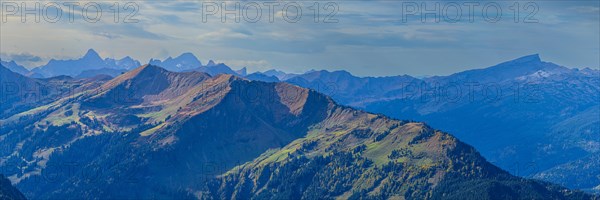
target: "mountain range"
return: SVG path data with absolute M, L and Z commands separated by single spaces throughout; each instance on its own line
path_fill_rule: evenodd
M 597 192 L 600 187 L 599 169 L 600 165 L 595 157 L 600 149 L 600 97 L 599 93 L 600 75 L 599 70 L 585 69 L 571 69 L 541 60 L 538 54 L 527 56 L 486 68 L 466 71 L 446 76 L 437 76 L 417 78 L 408 75 L 384 77 L 357 77 L 345 71 L 310 71 L 303 74 L 289 74 L 275 70 L 247 74 L 245 68 L 236 72 L 224 64 L 210 61 L 204 67 L 193 54 L 183 54 L 175 58 L 167 58 L 164 62 L 156 60 L 149 61 L 183 73 L 176 73 L 151 65 L 152 74 L 163 74 L 167 77 L 153 76 L 146 81 L 162 81 L 150 88 L 146 84 L 132 85 L 131 80 L 125 81 L 127 90 L 117 89 L 111 92 L 103 84 L 114 81 L 130 73 L 127 69 L 102 68 L 83 71 L 75 78 L 64 76 L 42 79 L 23 77 L 4 68 L 1 84 L 14 87 L 4 87 L 0 93 L 6 94 L 1 107 L 0 117 L 17 121 L 30 115 L 31 110 L 46 110 L 51 102 L 95 88 L 100 88 L 96 97 L 86 100 L 84 105 L 94 105 L 98 108 L 135 104 L 136 112 L 147 108 L 147 98 L 156 103 L 150 108 L 162 111 L 135 117 L 129 116 L 106 119 L 110 123 L 116 121 L 129 123 L 125 128 L 120 124 L 102 125 L 105 130 L 116 132 L 132 131 L 136 124 L 159 124 L 153 128 L 167 126 L 159 122 L 172 118 L 190 98 L 182 100 L 184 93 L 197 86 L 207 87 L 203 80 L 221 76 L 240 77 L 253 83 L 266 82 L 277 84 L 284 82 L 310 89 L 330 96 L 332 100 L 352 107 L 401 119 L 423 121 L 435 128 L 447 131 L 476 148 L 489 161 L 514 175 L 552 182 L 575 189 Z M 256 97 L 262 91 L 251 86 L 243 95 Z M 226 165 L 263 167 L 263 165 L 236 163 L 227 160 Z M 91 49 L 84 58 L 68 62 L 79 62 L 87 57 L 93 58 L 95 53 Z M 8 65 L 19 71 L 18 63 L 1 61 Z M 171 83 L 183 81 L 181 88 L 170 88 Z M 211 190 L 228 189 L 211 186 L 202 186 Z M 289 140 L 277 141 L 281 148 Z M 164 103 L 168 103 L 168 108 L 159 108 Z M 165 90 L 173 92 L 166 94 L 159 94 Z M 180 96 L 176 102 L 170 98 Z M 112 112 L 103 115 L 114 116 Z M 119 97 L 127 97 L 123 102 Z M 258 173 L 248 171 L 239 173 Z
M 432 126 L 452 133 L 462 140 L 478 149 L 489 161 L 516 175 L 550 181 L 574 188 L 596 191 L 600 183 L 600 165 L 596 162 L 586 162 L 600 151 L 600 71 L 590 69 L 571 69 L 541 60 L 539 55 L 530 55 L 490 67 L 466 71 L 446 76 L 436 76 L 419 79 L 408 76 L 382 77 L 356 77 L 344 71 L 329 72 L 321 71 L 304 74 L 285 81 L 291 83 L 323 92 L 343 104 L 401 119 L 408 119 L 426 122 Z M 582 171 L 563 169 L 578 169 Z
M 144 65 L 114 78 L 100 77 L 81 79 L 58 77 L 47 79 L 33 79 L 11 72 L 0 65 L 2 77 L 13 77 L 14 82 L 59 82 L 74 89 L 48 97 L 53 101 L 31 103 L 32 108 L 21 112 L 1 111 L 10 114 L 0 118 L 0 132 L 3 147 L 0 151 L 0 165 L 6 175 L 29 199 L 56 199 L 73 198 L 146 199 L 151 198 L 166 199 L 246 199 L 250 198 L 289 199 L 339 198 L 478 199 L 590 199 L 594 196 L 542 181 L 530 180 L 514 176 L 488 162 L 472 147 L 449 134 L 419 122 L 398 120 L 340 105 L 333 99 L 317 91 L 282 82 L 266 82 L 250 80 L 230 74 L 211 75 L 203 72 L 172 72 L 154 65 Z M 61 91 L 51 84 L 46 85 L 53 91 Z
M 138 67 L 141 65 L 139 61 L 127 56 L 121 59 L 103 58 L 93 49 L 89 49 L 83 57 L 77 59 L 63 60 L 58 60 L 52 59 L 46 64 L 35 68 L 30 71 L 13 61 L 7 62 L 0 60 L 2 65 L 14 72 L 18 73 L 22 75 L 34 78 L 46 78 L 63 75 L 79 78 L 89 78 L 98 75 L 108 75 L 114 77 Z M 206 65 L 202 65 L 201 61 L 197 57 L 191 53 L 184 53 L 174 58 L 169 57 L 162 61 L 158 59 L 150 59 L 149 64 L 162 67 L 170 71 L 178 72 L 193 71 L 205 72 L 212 75 L 223 74 L 231 74 L 241 76 L 246 76 L 247 74 L 245 67 L 239 71 L 235 71 L 223 63 L 216 63 L 211 60 Z
M 66 60 L 58 60 L 52 59 L 45 65 L 35 68 L 31 70 L 31 76 L 35 76 L 50 77 L 61 75 L 76 76 L 83 72 L 87 70 L 108 69 L 125 69 L 127 70 L 132 69 L 140 65 L 140 62 L 128 57 L 123 58 L 119 60 L 112 59 L 110 58 L 102 59 L 97 52 L 90 48 L 83 57 L 78 59 Z
M 4 61 L 0 60 L 1 64 L 12 71 L 31 78 L 48 78 L 56 76 L 68 76 L 76 78 L 90 78 L 99 75 L 106 75 L 114 77 L 131 70 L 141 65 L 139 61 L 127 56 L 121 59 L 107 58 L 103 58 L 93 49 L 89 49 L 81 58 L 66 60 L 60 60 L 52 59 L 46 64 L 29 70 L 23 66 L 18 64 L 14 61 Z M 149 59 L 148 64 L 162 67 L 170 71 L 179 72 L 186 72 L 193 71 L 204 72 L 214 76 L 220 74 L 229 74 L 258 80 L 273 81 L 277 82 L 291 78 L 301 74 L 289 74 L 281 71 L 273 70 L 248 74 L 245 67 L 239 70 L 234 70 L 223 63 L 217 63 L 210 59 L 204 66 L 196 56 L 191 53 L 184 53 L 176 57 L 168 57 L 163 61 L 159 59 Z

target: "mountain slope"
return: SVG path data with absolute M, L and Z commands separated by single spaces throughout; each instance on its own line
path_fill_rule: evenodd
M 315 91 L 284 83 L 268 83 L 247 80 L 230 75 L 211 76 L 200 72 L 175 73 L 156 66 L 146 65 L 126 73 L 100 85 L 61 99 L 43 108 L 29 110 L 6 122 L 0 129 L 5 148 L 0 149 L 0 165 L 11 172 L 8 176 L 26 196 L 36 199 L 86 198 L 133 199 L 241 198 L 252 197 L 288 198 L 335 197 L 380 197 L 433 198 L 437 195 L 466 195 L 450 188 L 452 182 L 462 182 L 465 188 L 480 186 L 481 190 L 470 191 L 469 195 L 492 197 L 499 194 L 496 189 L 518 198 L 591 198 L 584 194 L 548 184 L 514 177 L 487 162 L 472 148 L 448 134 L 433 129 L 422 123 L 400 121 L 338 105 L 330 98 Z
M 225 158 L 229 165 L 251 159 L 270 148 L 280 147 L 297 137 L 299 133 L 289 132 L 293 130 L 303 130 L 313 119 L 299 120 L 305 118 L 318 118 L 320 111 L 309 108 L 304 109 L 304 104 L 293 102 L 286 103 L 272 98 L 303 98 L 300 103 L 314 98 L 314 93 L 294 86 L 277 86 L 256 82 L 251 87 L 261 88 L 259 93 L 236 93 L 246 90 L 249 85 L 240 83 L 245 81 L 225 74 L 207 80 L 208 75 L 196 72 L 184 73 L 173 73 L 154 66 L 144 66 L 116 78 L 95 89 L 75 97 L 76 101 L 72 101 L 52 108 L 53 112 L 36 112 L 33 116 L 42 115 L 33 126 L 28 126 L 21 132 L 16 132 L 10 128 L 19 124 L 10 124 L 4 129 L 9 135 L 7 140 L 17 139 L 30 132 L 40 132 L 33 136 L 29 135 L 25 138 L 38 137 L 51 137 L 46 140 L 57 142 L 42 145 L 41 149 L 29 142 L 37 139 L 28 139 L 20 152 L 24 155 L 23 159 L 35 161 L 28 164 L 35 171 L 12 177 L 19 181 L 20 187 L 27 188 L 26 193 L 35 194 L 43 190 L 35 188 L 41 184 L 26 178 L 45 171 L 45 167 L 59 163 L 62 158 L 68 159 L 73 150 L 67 147 L 76 147 L 103 132 L 98 138 L 109 138 L 122 133 L 131 137 L 138 135 L 141 143 L 151 143 L 163 149 L 163 141 L 177 140 L 181 142 L 175 144 L 175 150 L 189 152 L 189 148 L 197 148 L 198 155 L 181 153 L 188 162 L 199 163 L 198 168 L 204 162 L 215 162 Z M 49 161 L 47 157 L 37 157 L 23 152 L 56 152 Z M 19 162 L 20 158 L 9 151 L 3 155 L 8 155 L 4 163 Z M 156 160 L 157 165 L 147 166 L 149 170 L 161 171 L 161 165 L 171 164 L 163 160 Z M 112 149 L 129 145 L 132 140 L 126 140 L 102 148 Z M 114 94 L 139 94 L 139 96 L 127 96 L 127 103 L 114 98 Z M 199 134 L 197 126 L 208 126 L 202 130 L 209 131 L 213 130 L 220 134 Z M 90 157 L 91 155 L 78 156 L 82 161 L 89 157 L 97 162 L 109 162 L 103 158 Z M 185 176 L 181 182 L 194 181 L 192 176 Z M 216 149 L 226 147 L 232 150 L 214 151 Z M 222 112 L 231 113 L 225 116 L 214 115 Z M 119 148 L 113 155 L 123 155 Z M 269 110 L 264 113 L 256 113 L 255 110 Z M 227 145 L 231 139 L 238 145 Z M 95 152 L 92 148 L 80 152 Z M 277 95 L 297 94 L 291 97 Z M 260 101 L 256 100 L 254 95 L 260 95 Z M 202 146 L 198 141 L 208 141 Z M 57 189 L 61 185 L 52 186 L 46 186 Z M 154 179 L 160 180 L 165 177 L 158 176 Z M 55 135 L 62 132 L 67 135 Z M 214 148 L 208 148 L 215 145 L 221 145 Z M 93 147 L 103 142 L 97 142 Z M 147 151 L 141 148 L 137 151 Z M 157 152 L 157 156 L 164 152 Z
M 120 75 L 126 72 L 128 70 L 122 69 L 116 69 L 106 68 L 102 68 L 100 69 L 95 69 L 82 71 L 79 75 L 76 76 L 76 78 L 89 78 L 100 75 L 107 75 L 113 77 L 119 76 Z
M 461 80 L 471 80 L 483 83 L 490 82 L 500 82 L 533 74 L 540 71 L 543 71 L 547 73 L 565 73 L 570 71 L 569 69 L 555 64 L 542 61 L 538 54 L 531 55 L 525 56 L 482 69 L 477 69 L 469 70 L 453 74 L 449 76 L 436 76 L 428 78 L 431 81 L 436 81 L 440 82 L 446 80 L 450 80 L 454 81 Z
M 581 188 L 585 189 L 590 192 L 599 193 L 600 191 L 598 187 L 598 172 L 600 168 L 600 156 L 597 154 L 593 154 L 583 158 L 563 164 L 559 165 L 547 170 L 538 173 L 533 176 L 534 178 L 564 185 L 569 185 L 575 188 Z M 597 179 L 590 179 L 590 177 L 594 177 Z
M 473 145 L 481 151 L 486 158 L 503 168 L 509 170 L 514 174 L 524 176 L 531 176 L 539 172 L 580 159 L 600 151 L 598 106 L 600 78 L 600 72 L 593 70 L 568 69 L 554 64 L 540 61 L 538 56 L 530 56 L 485 69 L 462 73 L 444 77 L 435 77 L 428 79 L 426 89 L 413 97 L 372 103 L 366 106 L 367 110 L 383 113 L 396 117 L 413 119 L 427 122 L 435 127 L 450 131 L 466 142 Z M 597 175 L 589 176 L 585 182 L 600 184 Z M 570 181 L 567 186 L 576 187 L 579 183 Z M 487 130 L 485 135 L 480 134 L 479 130 Z M 578 176 L 576 173 L 568 176 Z
M 0 95 L 3 95 L 0 99 L 0 125 L 3 121 L 1 120 L 11 117 L 21 117 L 15 114 L 37 107 L 42 106 L 55 101 L 61 98 L 70 97 L 80 92 L 98 86 L 107 80 L 99 79 L 76 79 L 66 76 L 59 76 L 51 78 L 39 79 L 30 78 L 11 71 L 0 65 Z
M 444 133 L 432 129 L 421 123 L 402 122 L 338 106 L 326 120 L 313 127 L 306 136 L 276 151 L 268 152 L 251 162 L 238 167 L 215 180 L 207 186 L 210 193 L 202 193 L 202 198 L 228 198 L 239 199 L 256 198 L 279 199 L 325 199 L 340 198 L 344 199 L 373 198 L 439 199 L 443 198 L 460 199 L 496 199 L 502 195 L 506 198 L 536 199 L 571 198 L 586 198 L 583 193 L 560 192 L 559 188 L 546 183 L 525 180 L 512 176 L 487 162 L 471 147 Z M 462 183 L 461 187 L 455 186 Z
M 13 72 L 1 65 L 0 66 L 0 93 L 2 97 L 0 100 L 0 119 L 31 108 L 37 106 L 39 101 L 47 100 L 47 98 L 50 94 L 49 88 L 41 81 L 29 78 L 17 73 Z
M 488 160 L 516 175 L 530 177 L 540 172 L 581 159 L 600 151 L 600 138 L 598 110 L 600 95 L 600 71 L 590 69 L 571 69 L 541 60 L 538 54 L 523 57 L 486 68 L 465 71 L 446 76 L 437 76 L 420 79 L 409 77 L 382 77 L 378 78 L 364 77 L 356 77 L 346 72 L 335 72 L 319 71 L 308 73 L 286 80 L 286 82 L 314 89 L 329 95 L 341 103 L 397 118 L 423 121 L 434 127 L 450 132 L 463 141 L 476 147 Z M 588 177 L 585 182 L 599 185 L 600 181 L 597 177 L 600 173 Z M 579 183 L 571 181 L 558 181 L 571 187 L 578 188 Z M 565 177 L 574 177 L 578 174 L 572 174 Z M 484 135 L 480 130 L 486 130 Z
M 0 65 L 2 65 L 12 71 L 18 73 L 22 75 L 25 75 L 29 73 L 29 70 L 28 70 L 24 67 L 20 65 L 19 65 L 14 61 L 7 62 L 5 61 L 0 60 Z
M 5 200 L 22 200 L 26 199 L 24 195 L 17 189 L 13 186 L 12 185 L 10 181 L 6 179 L 3 175 L 0 175 L 0 199 Z

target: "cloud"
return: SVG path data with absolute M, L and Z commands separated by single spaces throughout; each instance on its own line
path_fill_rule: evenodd
M 190 24 L 185 22 L 184 22 L 182 18 L 176 15 L 172 14 L 168 14 L 164 15 L 161 15 L 157 17 L 161 22 L 174 25 L 177 24 Z
M 25 53 L 9 54 L 2 53 L 2 55 L 3 59 L 10 60 L 12 60 L 16 62 L 38 62 L 42 61 L 42 58 L 38 56 L 33 55 L 29 53 Z
M 163 48 L 161 48 L 155 52 L 153 56 L 157 59 L 161 59 L 166 58 L 170 56 L 170 54 L 167 49 Z
M 0 57 L 2 60 L 9 61 L 14 61 L 19 64 L 24 66 L 30 68 L 33 66 L 39 65 L 39 64 L 43 63 L 44 59 L 38 56 L 32 54 L 30 53 L 24 52 L 22 53 L 0 53 Z
M 150 57 L 162 58 L 184 52 L 193 52 L 204 59 L 217 58 L 236 67 L 253 66 L 257 68 L 273 65 L 280 67 L 293 67 L 299 71 L 305 71 L 311 68 L 322 69 L 333 66 L 345 69 L 357 69 L 355 73 L 363 75 L 379 75 L 405 73 L 409 70 L 421 71 L 420 74 L 435 74 L 459 70 L 458 66 L 482 67 L 490 64 L 490 58 L 499 61 L 535 52 L 548 56 L 549 60 L 569 66 L 598 66 L 599 43 L 598 2 L 574 2 L 538 1 L 540 11 L 535 16 L 541 23 L 523 23 L 522 19 L 529 13 L 522 13 L 520 23 L 514 23 L 512 13 L 507 8 L 513 2 L 500 2 L 505 12 L 500 23 L 488 23 L 481 18 L 481 4 L 475 12 L 476 19 L 474 23 L 466 22 L 467 16 L 463 14 L 463 21 L 456 23 L 444 23 L 422 22 L 417 14 L 407 23 L 402 21 L 401 1 L 336 1 L 340 11 L 333 16 L 339 23 L 322 23 L 329 13 L 321 9 L 319 23 L 314 22 L 313 10 L 307 9 L 315 2 L 299 2 L 303 9 L 303 18 L 296 23 L 285 22 L 282 15 L 288 11 L 280 11 L 286 2 L 280 2 L 274 22 L 270 23 L 263 6 L 262 20 L 255 23 L 229 21 L 222 23 L 218 13 L 206 22 L 202 22 L 201 1 L 135 1 L 140 7 L 137 18 L 139 23 L 115 23 L 109 9 L 104 9 L 103 20 L 96 23 L 88 23 L 81 18 L 81 9 L 77 9 L 75 24 L 63 20 L 57 24 L 41 23 L 22 24 L 19 19 L 9 19 L 10 23 L 2 24 L 0 37 L 3 52 L 29 52 L 40 55 L 42 59 L 66 57 L 76 57 L 81 51 L 92 47 L 102 52 L 111 52 L 118 57 L 133 56 L 147 61 Z M 363 69 L 365 65 L 386 67 L 387 71 Z M 419 68 L 393 68 L 396 66 L 414 66 Z M 102 7 L 110 6 L 113 2 L 101 3 Z M 295 9 L 289 9 L 291 18 Z M 431 59 L 431 55 L 435 55 L 436 59 Z
M 180 12 L 199 12 L 201 9 L 202 4 L 198 2 L 190 1 L 148 1 L 147 3 L 153 8 L 165 11 Z
M 598 14 L 596 13 L 600 12 L 600 7 L 594 6 L 574 6 L 567 9 L 580 13 L 593 14 Z
M 104 32 L 95 32 L 92 34 L 109 39 L 113 39 L 120 38 L 121 36 L 113 34 L 114 33 Z
M 215 41 L 227 39 L 244 39 L 249 38 L 252 34 L 249 32 L 240 31 L 236 31 L 229 29 L 227 29 L 223 28 L 218 30 L 205 33 L 198 35 L 197 39 L 203 42 L 206 41 Z
M 132 38 L 156 40 L 162 40 L 167 39 L 168 36 L 160 33 L 155 33 L 147 30 L 139 24 L 91 24 L 82 30 L 89 32 L 93 35 L 101 36 L 110 39 L 123 38 L 127 37 L 128 38 Z

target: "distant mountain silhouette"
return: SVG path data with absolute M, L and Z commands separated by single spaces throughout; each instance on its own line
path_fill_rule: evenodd
M 247 69 L 248 68 L 244 67 L 242 69 L 235 71 L 239 76 L 247 76 L 248 74 Z
M 21 65 L 19 65 L 14 61 L 7 62 L 2 60 L 0 60 L 0 64 L 12 71 L 18 73 L 22 75 L 26 75 L 30 72 L 26 68 Z
M 402 91 L 409 83 L 418 84 L 422 83 L 422 80 L 406 75 L 401 76 L 379 77 L 356 77 L 346 71 L 337 71 L 331 72 L 324 70 L 310 72 L 287 79 L 286 82 L 317 90 L 331 96 L 338 101 L 346 105 L 359 106 L 372 101 L 384 100 L 390 98 L 395 98 L 396 92 L 399 96 Z
M 95 50 L 89 49 L 85 55 L 82 58 L 70 60 L 59 60 L 51 59 L 47 64 L 33 69 L 32 72 L 47 77 L 62 75 L 76 76 L 85 71 L 89 70 L 93 70 L 105 68 L 116 69 L 122 69 L 126 70 L 131 69 L 140 65 L 139 61 L 135 61 L 129 57 L 126 57 L 120 60 L 117 60 L 109 58 L 103 60 Z
M 269 82 L 278 82 L 280 81 L 277 77 L 273 76 L 269 76 L 259 72 L 255 72 L 255 73 L 250 74 L 244 77 L 246 78 L 246 79 L 258 81 Z
M 179 56 L 175 58 L 169 57 L 163 61 L 154 59 L 149 60 L 149 64 L 162 67 L 170 71 L 180 72 L 183 71 L 191 70 L 202 66 L 201 62 L 198 59 L 198 58 L 191 53 L 184 53 Z
M 284 81 L 288 79 L 292 78 L 300 74 L 296 74 L 286 73 L 285 72 L 272 69 L 264 72 L 262 73 L 268 76 L 274 76 L 278 78 L 280 80 Z
M 237 72 L 233 70 L 228 66 L 223 63 L 221 63 L 215 64 L 214 61 L 211 65 L 209 62 L 209 65 L 203 66 L 193 69 L 191 70 L 194 71 L 195 71 L 207 73 L 213 76 L 220 74 L 229 74 L 231 75 L 244 76 L 237 73 Z

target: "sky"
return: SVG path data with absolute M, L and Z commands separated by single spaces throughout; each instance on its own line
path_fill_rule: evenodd
M 543 60 L 569 67 L 600 67 L 600 1 L 462 1 L 309 1 L 226 1 L 169 1 L 121 1 L 115 6 L 116 1 L 81 1 L 72 9 L 62 1 L 41 1 L 37 10 L 33 1 L 1 1 L 0 8 L 0 59 L 15 61 L 29 68 L 40 66 L 52 59 L 69 59 L 81 57 L 88 49 L 93 48 L 103 57 L 120 58 L 130 56 L 146 64 L 150 58 L 163 59 L 170 56 L 174 57 L 186 52 L 192 52 L 205 64 L 211 59 L 228 65 L 235 69 L 247 67 L 249 71 L 262 71 L 274 69 L 297 73 L 313 69 L 346 70 L 358 76 L 385 76 L 407 74 L 418 76 L 429 75 L 445 75 L 469 69 L 485 67 L 530 54 L 539 54 Z M 22 18 L 23 5 L 31 12 L 41 11 L 37 23 L 34 14 L 27 14 Z M 96 11 L 98 6 L 102 9 L 101 15 Z

